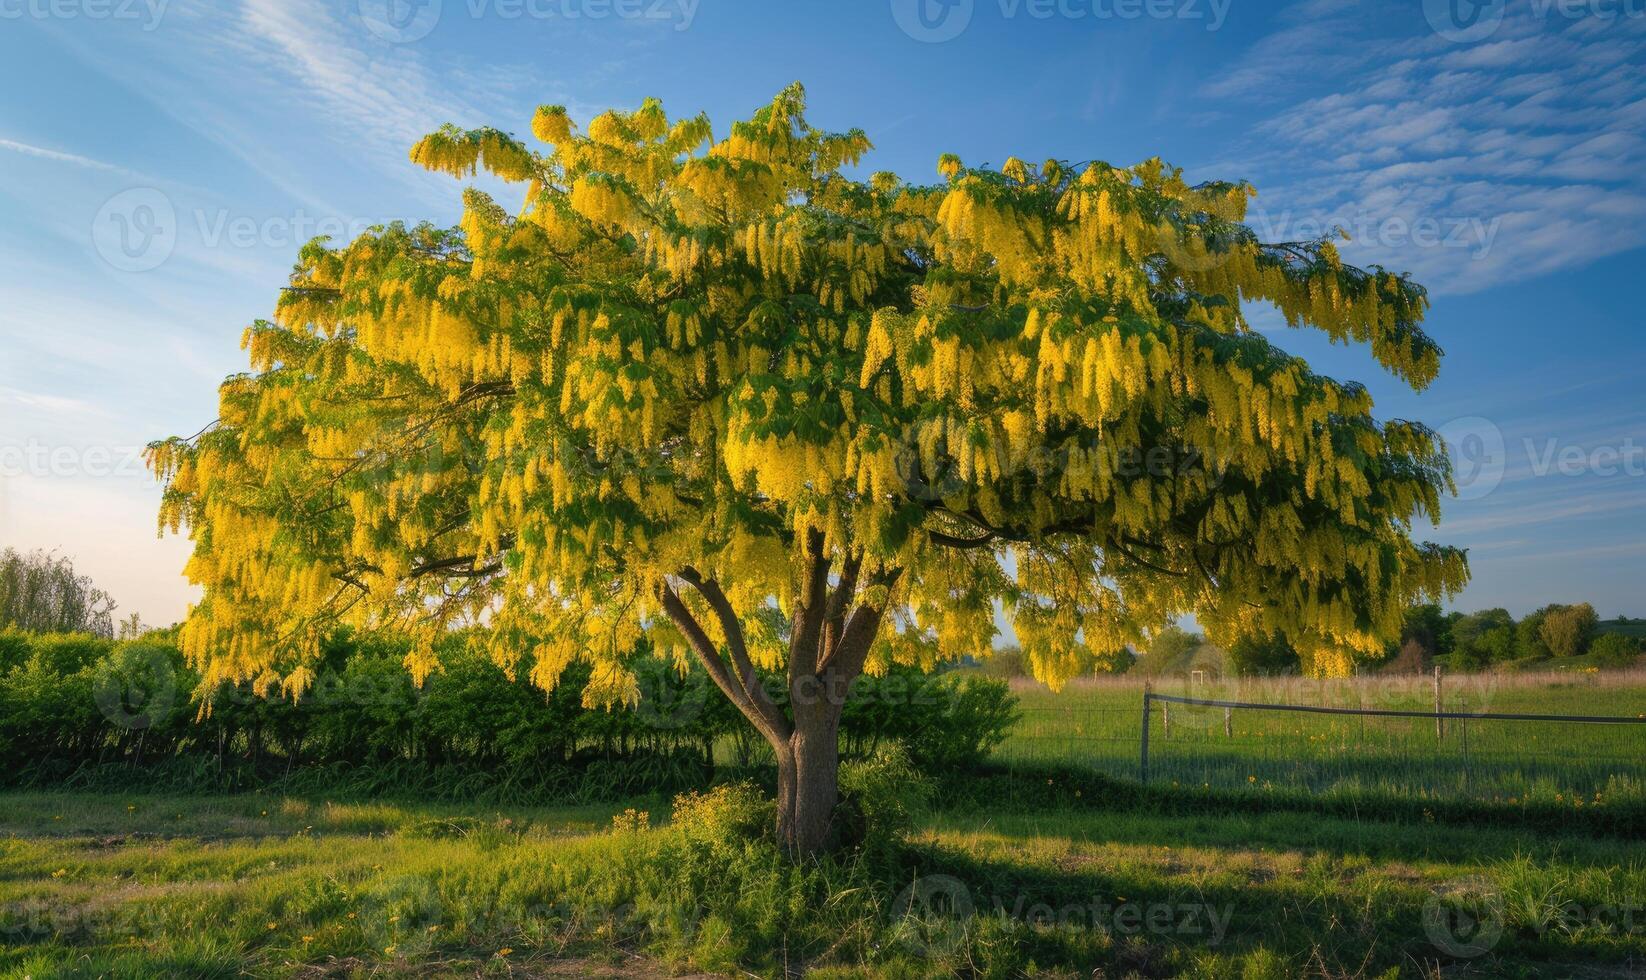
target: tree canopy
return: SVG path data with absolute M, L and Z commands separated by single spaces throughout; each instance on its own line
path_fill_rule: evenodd
M 302 690 L 326 628 L 339 621 L 415 629 L 423 638 L 407 664 L 420 677 L 438 668 L 435 639 L 455 623 L 484 619 L 493 659 L 549 688 L 575 659 L 597 665 L 586 697 L 617 702 L 636 696 L 625 656 L 642 644 L 684 666 L 693 655 L 763 731 L 788 723 L 751 685 L 756 668 L 835 681 L 883 666 L 989 654 L 999 614 L 1009 621 L 1038 676 L 1055 685 L 1191 611 L 1214 642 L 1282 633 L 1314 672 L 1340 671 L 1398 638 L 1409 606 L 1459 590 L 1468 575 L 1462 552 L 1412 540 L 1414 519 L 1437 519 L 1451 477 L 1441 440 L 1421 423 L 1377 420 L 1364 387 L 1321 376 L 1250 328 L 1249 307 L 1276 307 L 1290 325 L 1367 346 L 1382 367 L 1419 390 L 1435 377 L 1442 351 L 1421 329 L 1427 295 L 1403 275 L 1345 265 L 1331 241 L 1264 243 L 1242 222 L 1252 189 L 1243 183 L 1194 184 L 1156 159 L 1129 167 L 1052 160 L 972 167 L 945 155 L 932 185 L 860 172 L 867 136 L 812 128 L 797 84 L 717 139 L 707 117 L 670 119 L 657 101 L 594 117 L 580 133 L 562 107 L 542 107 L 531 123 L 538 147 L 499 130 L 442 128 L 412 148 L 415 163 L 464 179 L 483 169 L 524 192 L 515 213 L 470 187 L 459 228 L 384 226 L 347 243 L 306 245 L 273 317 L 246 330 L 252 371 L 224 382 L 219 420 L 199 436 L 155 443 L 150 459 L 166 486 L 161 523 L 195 540 L 187 574 L 204 588 L 181 639 L 206 679 Z

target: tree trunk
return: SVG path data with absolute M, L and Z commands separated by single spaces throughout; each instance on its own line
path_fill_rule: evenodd
M 778 805 L 777 830 L 780 844 L 794 858 L 805 858 L 829 851 L 834 841 L 833 817 L 838 799 L 838 713 L 825 704 L 823 712 L 798 710 L 795 730 L 788 743 L 778 750 Z
M 842 566 L 838 586 L 829 589 L 829 564 L 821 531 L 811 531 L 806 539 L 809 561 L 792 620 L 788 662 L 789 702 L 787 716 L 764 688 L 748 652 L 742 624 L 717 582 L 686 566 L 678 577 L 695 587 L 724 628 L 725 650 L 718 648 L 668 582 L 659 583 L 658 594 L 665 613 L 679 629 L 717 687 L 772 746 L 778 767 L 777 833 L 781 846 L 796 861 L 828 851 L 836 842 L 835 813 L 838 800 L 839 720 L 853 681 L 861 672 L 885 610 L 883 596 L 874 604 L 858 601 L 859 560 L 849 557 Z M 897 569 L 881 569 L 872 579 L 875 586 L 889 589 L 901 574 Z

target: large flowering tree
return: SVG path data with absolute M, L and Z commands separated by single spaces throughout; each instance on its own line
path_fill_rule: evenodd
M 419 679 L 438 668 L 436 638 L 455 624 L 481 620 L 496 663 L 550 689 L 574 659 L 595 664 L 589 699 L 632 702 L 636 648 L 699 666 L 772 746 L 779 769 L 779 835 L 797 855 L 827 847 L 836 795 L 838 717 L 861 672 L 990 653 L 998 616 L 1010 622 L 1038 676 L 1055 685 L 1188 612 L 1217 640 L 1283 632 L 1314 672 L 1338 672 L 1398 635 L 1409 604 L 1458 590 L 1468 574 L 1460 551 L 1411 540 L 1413 518 L 1434 518 L 1451 478 L 1439 439 L 1419 423 L 1374 420 L 1366 390 L 1319 375 L 1248 328 L 1244 306 L 1272 303 L 1291 324 L 1367 345 L 1380 364 L 1418 389 L 1435 377 L 1441 352 L 1420 328 L 1426 295 L 1405 277 L 1343 265 L 1330 241 L 1264 244 L 1242 223 L 1249 187 L 1188 183 L 1161 162 L 968 166 L 944 156 L 940 184 L 913 186 L 888 173 L 854 177 L 867 137 L 812 129 L 797 85 L 716 140 L 706 118 L 670 120 L 657 102 L 593 118 L 580 135 L 560 107 L 540 108 L 531 128 L 545 150 L 493 129 L 434 132 L 411 151 L 414 162 L 463 178 L 482 168 L 525 189 L 518 214 L 469 188 L 459 229 L 383 227 L 342 246 L 307 245 L 272 321 L 246 331 L 253 371 L 221 386 L 221 418 L 201 435 L 154 444 L 151 461 L 167 486 L 161 523 L 195 540 L 187 574 L 204 589 L 182 632 L 186 653 L 206 679 L 298 693 L 311 681 L 321 635 L 338 623 L 409 630 L 419 639 L 406 664 Z M 787 676 L 787 697 L 763 687 L 760 671 Z

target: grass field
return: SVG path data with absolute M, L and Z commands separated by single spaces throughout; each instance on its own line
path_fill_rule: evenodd
M 1637 977 L 1646 975 L 1646 826 L 1640 826 L 1646 730 L 1477 721 L 1454 724 L 1438 739 L 1432 722 L 1234 711 L 1176 706 L 1153 714 L 1150 788 L 1114 781 L 1136 779 L 1141 682 L 1089 680 L 1058 694 L 1019 684 L 1024 713 L 993 774 L 951 779 L 900 846 L 795 870 L 767 844 L 729 831 L 736 812 L 673 824 L 664 797 L 578 807 L 442 805 L 308 792 L 178 796 L 147 792 L 0 792 L 0 980 L 55 977 L 666 976 L 683 974 L 848 977 L 1153 977 L 1264 978 Z M 1646 711 L 1646 676 L 1584 675 L 1448 678 L 1447 710 L 1632 715 Z M 1157 692 L 1242 701 L 1426 710 L 1434 706 L 1431 680 L 1156 684 Z
M 727 859 L 723 885 L 684 889 L 670 862 L 672 829 L 609 828 L 628 805 L 662 812 L 661 800 L 590 808 L 495 811 L 238 796 L 207 799 L 16 793 L 0 796 L 0 976 L 465 976 L 662 975 L 691 970 L 776 976 L 803 966 L 821 976 L 1205 976 L 1212 977 L 1497 976 L 1636 977 L 1645 960 L 1646 844 L 1443 826 L 1425 828 L 1289 814 L 1183 815 L 1001 809 L 936 815 L 918 826 L 903 877 L 884 884 L 840 869 L 853 884 L 815 910 L 795 906 L 798 880 L 758 861 Z M 1478 953 L 1435 912 L 1481 895 L 1491 924 Z M 908 912 L 934 890 L 978 913 L 968 924 Z
M 1584 725 L 1551 722 L 1449 721 L 1441 738 L 1433 720 L 1287 713 L 1155 703 L 1150 716 L 1150 773 L 1152 781 L 1216 789 L 1340 791 L 1407 798 L 1463 798 L 1509 802 L 1531 799 L 1581 805 L 1646 795 L 1646 724 Z M 1074 683 L 1058 695 L 1030 682 L 1015 683 L 1024 717 L 996 755 L 1002 761 L 1085 766 L 1121 778 L 1139 778 L 1142 680 L 1099 679 Z M 1646 720 L 1646 672 L 1447 676 L 1442 683 L 1445 711 L 1607 716 Z M 1378 678 L 1326 681 L 1304 679 L 1157 681 L 1156 692 L 1212 700 L 1421 711 L 1435 710 L 1432 678 Z

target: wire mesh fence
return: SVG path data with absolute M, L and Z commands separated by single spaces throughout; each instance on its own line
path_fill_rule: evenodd
M 1141 685 L 1096 684 L 1055 696 L 1023 690 L 1022 719 L 997 756 L 1008 764 L 1051 763 L 1091 768 L 1116 777 L 1199 788 L 1369 793 L 1380 795 L 1513 801 L 1546 798 L 1579 806 L 1600 799 L 1646 795 L 1646 677 L 1626 682 L 1563 678 L 1539 683 L 1470 677 L 1429 677 L 1335 682 L 1180 680 L 1147 692 Z

